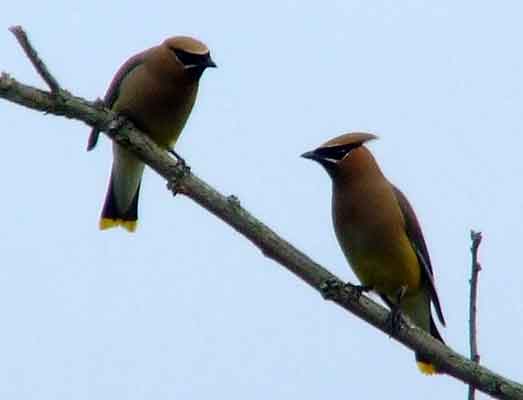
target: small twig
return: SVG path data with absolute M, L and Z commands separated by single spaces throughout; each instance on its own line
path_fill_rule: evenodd
M 470 356 L 472 361 L 479 364 L 480 356 L 478 352 L 477 335 L 477 301 L 478 279 L 479 273 L 482 269 L 478 260 L 478 251 L 482 238 L 482 233 L 471 230 L 471 236 L 472 244 L 471 248 L 472 260 L 472 269 L 470 283 L 470 294 L 469 317 L 469 330 L 470 352 Z M 469 385 L 468 396 L 468 400 L 475 400 L 475 388 L 473 385 Z
M 29 40 L 27 35 L 21 26 L 13 26 L 9 28 L 10 32 L 14 35 L 35 68 L 38 73 L 47 84 L 50 88 L 53 93 L 57 93 L 61 90 L 59 83 L 52 75 L 45 64 L 39 56 L 37 52 L 31 44 Z

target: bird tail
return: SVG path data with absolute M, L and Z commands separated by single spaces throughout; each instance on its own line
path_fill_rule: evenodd
M 426 290 L 420 290 L 416 295 L 405 297 L 401 300 L 401 310 L 419 327 L 427 332 L 437 340 L 443 343 L 445 342 L 438 330 L 431 313 L 429 292 Z M 435 365 L 432 364 L 427 356 L 417 352 L 415 355 L 418 368 L 423 374 L 430 375 L 439 373 Z M 390 308 L 394 306 L 391 300 L 385 296 L 381 296 Z
M 139 185 L 127 211 L 123 211 L 118 207 L 113 188 L 113 179 L 111 179 L 105 200 L 99 223 L 99 229 L 104 230 L 114 228 L 119 226 L 125 229 L 129 232 L 135 232 L 137 226 L 138 212 Z
M 118 145 L 114 143 L 113 148 L 114 157 L 112 170 L 109 184 L 99 224 L 99 229 L 104 230 L 120 226 L 130 232 L 134 232 L 137 226 L 138 212 L 138 203 L 141 180 L 144 168 L 144 164 Z
M 440 373 L 434 365 L 425 357 L 421 353 L 416 353 L 415 355 L 418 368 L 423 374 L 428 375 L 432 375 Z M 445 343 L 442 337 L 437 328 L 432 316 L 430 318 L 430 334 L 436 339 L 444 343 Z

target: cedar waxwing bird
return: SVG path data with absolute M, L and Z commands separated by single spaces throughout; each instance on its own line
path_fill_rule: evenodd
M 434 306 L 440 322 L 445 325 L 444 319 L 435 286 L 432 268 L 427 248 L 419 223 L 411 206 L 404 194 L 386 179 L 373 156 L 363 144 L 378 137 L 368 133 L 351 133 L 334 138 L 313 151 L 305 153 L 301 156 L 316 161 L 323 166 L 333 181 L 332 212 L 335 231 L 339 243 L 347 259 L 363 287 L 375 291 L 393 311 L 401 311 L 411 319 L 414 323 L 440 341 L 444 342 L 431 315 L 431 301 Z M 437 373 L 435 366 L 420 354 L 415 354 L 419 369 L 426 374 Z
M 205 69 L 216 65 L 210 56 L 210 52 L 206 45 L 192 37 L 179 36 L 166 39 L 162 44 L 144 51 L 128 59 L 115 75 L 104 98 L 104 105 L 130 121 L 160 146 L 169 150 L 175 144 L 187 120 L 195 102 L 200 78 Z M 141 161 L 119 145 L 113 142 L 113 164 L 107 193 L 99 225 L 102 230 L 120 226 L 132 233 L 136 228 L 139 191 L 144 165 Z M 99 132 L 95 127 L 91 132 L 87 147 L 88 151 L 94 148 L 98 140 Z

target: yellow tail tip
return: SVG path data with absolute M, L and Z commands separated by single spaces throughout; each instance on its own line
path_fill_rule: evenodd
M 432 364 L 420 361 L 417 361 L 417 364 L 419 371 L 426 375 L 433 375 L 438 373 L 435 366 Z
M 99 224 L 100 231 L 101 230 L 105 230 L 117 227 L 119 226 L 125 229 L 129 232 L 135 232 L 137 225 L 137 221 L 131 221 L 119 219 L 101 218 Z

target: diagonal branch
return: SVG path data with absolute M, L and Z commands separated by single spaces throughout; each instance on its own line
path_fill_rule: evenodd
M 478 250 L 482 240 L 482 236 L 481 232 L 471 231 L 471 236 L 472 244 L 471 248 L 472 260 L 472 270 L 470 282 L 470 293 L 469 316 L 469 332 L 470 352 L 471 360 L 479 365 L 480 360 L 480 356 L 478 352 L 477 335 L 477 297 L 479 272 L 481 271 L 481 266 L 478 260 Z M 475 400 L 475 388 L 473 384 L 469 385 L 468 398 L 470 400 Z
M 53 93 L 58 93 L 60 90 L 60 86 L 58 82 L 52 75 L 45 64 L 38 55 L 38 54 L 34 48 L 30 43 L 27 35 L 21 26 L 13 26 L 9 28 L 10 32 L 14 35 L 27 56 L 37 71 L 38 73 L 47 84 L 50 88 Z
M 187 196 L 232 227 L 259 248 L 263 254 L 279 263 L 336 304 L 367 322 L 388 335 L 387 322 L 388 311 L 364 295 L 360 296 L 357 290 L 349 286 L 345 286 L 341 280 L 286 241 L 242 207 L 236 197 L 223 195 L 195 175 L 187 171 L 145 135 L 130 124 L 126 124 L 117 130 L 110 130 L 111 122 L 117 117 L 112 111 L 98 108 L 95 104 L 61 91 L 59 96 L 21 84 L 5 73 L 0 78 L 0 97 L 32 109 L 79 120 L 106 132 L 109 137 L 125 148 L 131 151 L 159 174 L 167 180 L 169 189 Z M 412 350 L 426 354 L 438 369 L 497 398 L 504 399 L 523 399 L 523 386 L 477 364 L 457 353 L 410 323 L 404 323 L 392 337 Z

